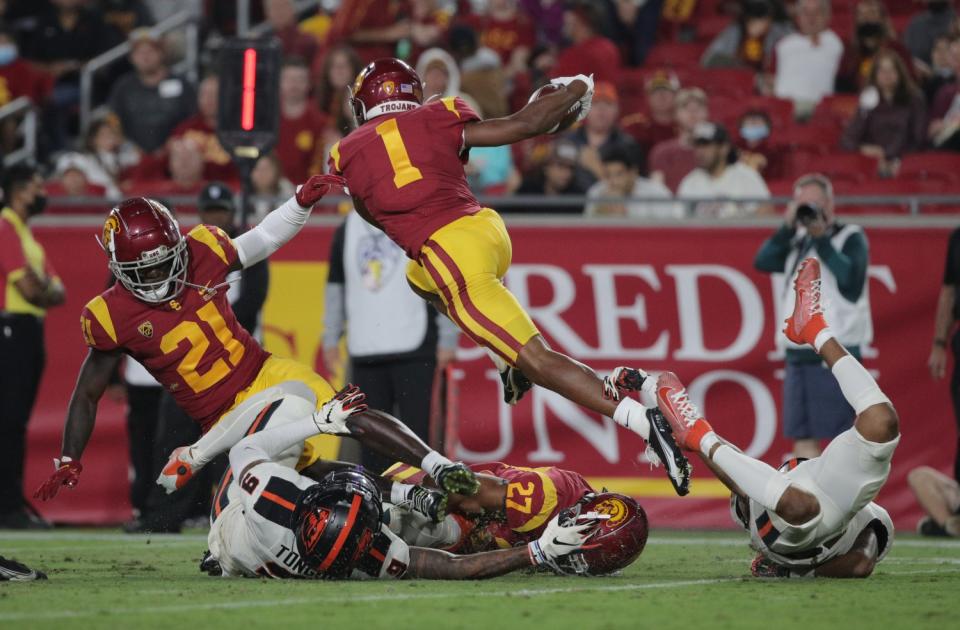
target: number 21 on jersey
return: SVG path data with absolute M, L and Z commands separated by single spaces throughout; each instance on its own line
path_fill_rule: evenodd
M 215 337 L 229 354 L 227 361 L 220 357 L 204 372 L 198 371 L 198 365 L 210 347 L 210 338 L 198 322 L 189 320 L 183 321 L 161 338 L 160 348 L 165 355 L 176 351 L 184 340 L 189 344 L 190 348 L 178 366 L 177 371 L 191 389 L 196 393 L 200 393 L 210 388 L 228 375 L 230 371 L 238 365 L 244 354 L 245 348 L 232 334 L 215 303 L 211 301 L 197 310 L 196 314 L 200 320 L 208 325 Z
M 377 125 L 375 130 L 384 143 L 394 174 L 393 182 L 398 189 L 423 178 L 421 171 L 411 163 L 406 147 L 400 134 L 396 119 L 392 118 Z

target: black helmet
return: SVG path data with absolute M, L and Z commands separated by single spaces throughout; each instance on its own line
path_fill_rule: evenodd
M 346 578 L 370 547 L 374 537 L 380 529 L 382 518 L 382 507 L 380 491 L 375 481 L 359 468 L 334 471 L 328 474 L 317 484 L 306 489 L 300 496 L 294 515 L 294 527 L 298 552 L 303 560 L 321 576 L 336 579 Z

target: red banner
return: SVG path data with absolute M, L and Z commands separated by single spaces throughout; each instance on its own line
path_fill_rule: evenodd
M 777 346 L 782 315 L 775 314 L 772 277 L 753 271 L 752 259 L 769 228 L 665 228 L 512 226 L 514 261 L 506 283 L 530 312 L 550 344 L 601 371 L 626 364 L 654 371 L 673 370 L 681 377 L 718 432 L 766 462 L 777 465 L 790 448 L 780 435 L 783 360 Z M 465 342 L 454 372 L 448 411 L 451 455 L 467 460 L 501 460 L 529 466 L 557 465 L 579 471 L 596 483 L 640 496 L 655 526 L 730 527 L 724 490 L 702 466 L 695 465 L 692 497 L 676 498 L 660 470 L 651 470 L 641 458 L 643 443 L 611 422 L 538 388 L 513 409 L 500 404 L 499 381 L 484 353 Z M 879 498 L 899 527 L 912 528 L 919 513 L 905 482 L 906 473 L 922 463 L 948 470 L 956 443 L 947 383 L 932 381 L 925 368 L 948 231 L 943 228 L 873 228 L 867 229 L 871 248 L 870 288 L 876 337 L 864 360 L 899 411 L 903 432 L 890 481 Z M 48 317 L 48 366 L 31 430 L 27 486 L 32 489 L 50 470 L 50 460 L 57 452 L 64 411 L 84 351 L 75 320 L 83 304 L 104 285 L 107 273 L 88 229 L 37 229 L 66 283 L 71 299 Z M 122 407 L 104 402 L 79 488 L 42 507 L 49 516 L 74 521 L 116 521 L 127 517 L 127 462 Z M 320 322 L 320 313 L 278 309 L 284 273 L 304 273 L 304 264 L 325 260 L 331 228 L 309 228 L 276 256 L 265 322 L 295 355 L 311 361 L 317 344 L 300 340 L 285 317 Z M 302 286 L 304 293 L 321 294 L 323 276 L 314 274 L 317 286 Z

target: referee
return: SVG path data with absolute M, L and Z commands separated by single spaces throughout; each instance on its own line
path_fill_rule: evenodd
M 2 179 L 2 188 L 6 204 L 0 213 L 0 281 L 3 285 L 0 294 L 0 529 L 36 529 L 50 526 L 29 509 L 22 492 L 26 429 L 35 400 L 45 363 L 43 322 L 46 309 L 62 304 L 65 299 L 64 287 L 47 259 L 43 248 L 34 238 L 28 226 L 29 219 L 43 211 L 46 201 L 43 192 L 43 181 L 34 166 L 16 165 L 7 170 Z

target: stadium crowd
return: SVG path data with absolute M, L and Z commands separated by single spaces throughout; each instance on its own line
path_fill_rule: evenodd
M 793 180 L 815 167 L 832 178 L 839 194 L 945 193 L 957 182 L 960 160 L 960 24 L 952 2 L 914 2 L 910 0 L 739 0 L 561 2 L 557 0 L 345 0 L 320 2 L 298 15 L 293 0 L 252 2 L 252 22 L 262 21 L 283 47 L 280 132 L 276 148 L 254 169 L 254 190 L 265 196 L 288 194 L 292 183 L 325 168 L 327 149 L 349 130 L 348 88 L 362 65 L 381 56 L 399 56 L 416 67 L 427 84 L 427 95 L 460 95 L 484 116 L 500 116 L 520 108 L 532 91 L 555 76 L 593 72 L 598 83 L 592 113 L 578 129 L 510 147 L 474 149 L 467 169 L 472 188 L 485 195 L 529 194 L 637 197 L 635 202 L 514 207 L 512 211 L 556 211 L 641 218 L 682 216 L 686 206 L 658 201 L 672 197 L 747 199 L 750 203 L 698 203 L 688 207 L 699 217 L 732 217 L 772 211 L 762 199 L 791 193 Z M 194 0 L 8 0 L 0 3 L 0 106 L 22 96 L 30 97 L 40 112 L 39 151 L 53 211 L 81 211 L 70 197 L 194 196 L 213 178 L 239 187 L 237 171 L 216 137 L 218 82 L 215 67 L 217 46 L 236 31 L 235 3 Z M 192 11 L 201 25 L 200 75 L 197 84 L 172 69 L 187 43 L 176 31 L 160 37 L 146 27 L 180 10 Z M 95 115 L 79 120 L 79 70 L 92 58 L 127 40 L 130 55 L 95 75 Z M 0 122 L 0 150 L 7 154 L 23 140 L 15 116 Z

